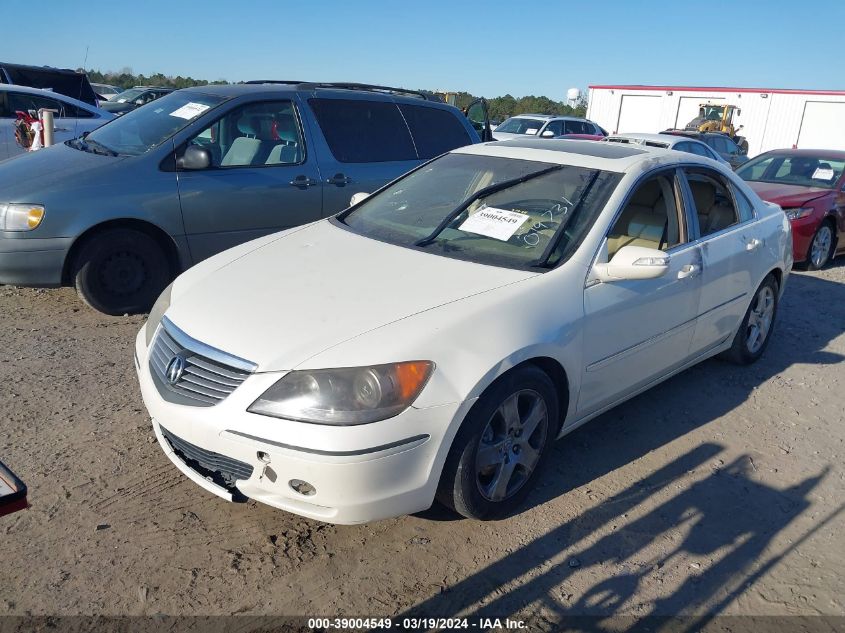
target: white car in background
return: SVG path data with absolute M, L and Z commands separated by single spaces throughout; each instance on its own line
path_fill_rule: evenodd
M 332 523 L 357 523 L 424 510 L 436 499 L 465 516 L 484 520 L 514 511 L 541 477 L 552 441 L 614 406 L 706 358 L 721 353 L 741 365 L 756 361 L 766 348 L 792 261 L 790 225 L 780 208 L 765 203 L 729 169 L 689 154 L 604 143 L 527 139 L 459 148 L 414 170 L 336 216 L 252 241 L 205 260 L 178 277 L 159 299 L 136 339 L 135 361 L 142 394 L 159 443 L 176 467 L 201 487 L 227 500 L 250 498 L 293 513 Z
M 536 114 L 521 114 L 507 119 L 497 126 L 493 131 L 494 140 L 507 140 L 529 136 L 534 136 L 546 138 L 575 134 L 584 135 L 607 136 L 607 132 L 592 121 L 578 117 Z
M 123 89 L 113 85 L 98 83 L 91 83 L 91 85 L 97 95 L 108 101 L 110 101 L 123 91 Z
M 58 144 L 80 136 L 85 132 L 90 132 L 112 119 L 114 115 L 78 100 L 50 91 L 16 85 L 0 84 L 0 161 L 27 152 L 16 142 L 14 124 L 17 110 L 35 114 L 40 109 L 51 109 L 55 111 L 54 120 L 54 143 Z
M 687 137 L 668 134 L 642 133 L 611 134 L 605 141 L 615 143 L 634 144 L 649 148 L 671 149 L 706 157 L 728 166 L 730 163 L 704 143 Z

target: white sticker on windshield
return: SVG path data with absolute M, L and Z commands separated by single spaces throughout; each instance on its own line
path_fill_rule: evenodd
M 464 221 L 458 228 L 460 230 L 485 236 L 504 241 L 509 240 L 524 222 L 529 219 L 529 215 L 493 207 L 483 207 Z
M 824 168 L 818 167 L 814 172 L 811 179 L 818 180 L 823 180 L 828 181 L 834 179 L 834 170 L 831 168 Z
M 198 103 L 190 102 L 170 113 L 170 116 L 173 116 L 189 120 L 198 116 L 210 108 L 210 106 Z
M 524 133 L 528 135 L 534 135 L 538 132 L 538 128 L 527 128 Z

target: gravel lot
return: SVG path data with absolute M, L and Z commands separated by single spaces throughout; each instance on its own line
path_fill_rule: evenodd
M 574 614 L 668 614 L 845 615 L 845 480 L 842 461 L 845 447 L 845 261 L 820 273 L 795 273 L 790 279 L 770 348 L 758 364 L 742 369 L 711 359 L 610 412 L 558 443 L 546 480 L 521 514 L 493 524 L 458 520 L 439 510 L 352 528 L 320 524 L 254 503 L 230 504 L 207 493 L 182 476 L 157 447 L 136 386 L 130 348 L 142 317 L 108 318 L 83 307 L 71 290 L 35 290 L 0 287 L 0 457 L 29 484 L 31 509 L 0 519 L 0 614 L 34 615 L 247 614 L 394 616 L 401 614 L 519 616 L 543 625 Z

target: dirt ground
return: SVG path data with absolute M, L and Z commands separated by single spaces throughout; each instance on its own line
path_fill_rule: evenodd
M 132 343 L 142 317 L 109 318 L 83 307 L 71 290 L 0 289 L 0 457 L 29 484 L 30 509 L 0 519 L 0 615 L 268 614 L 341 616 L 460 615 L 527 618 L 550 627 L 562 617 L 583 614 L 660 614 L 845 615 L 845 469 L 845 261 L 820 273 L 792 274 L 770 347 L 760 363 L 743 369 L 710 359 L 601 417 L 558 443 L 546 479 L 520 514 L 497 523 L 460 521 L 440 510 L 356 527 L 319 524 L 256 503 L 230 504 L 200 489 L 178 472 L 157 446 L 137 389 L 132 362 Z

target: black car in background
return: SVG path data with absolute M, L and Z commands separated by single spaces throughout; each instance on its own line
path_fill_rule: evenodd
M 735 170 L 740 166 L 749 160 L 747 154 L 728 135 L 716 132 L 701 132 L 695 131 L 670 129 L 660 133 L 687 137 L 696 139 L 704 143 L 730 163 L 731 167 Z
M 128 89 L 112 98 L 111 100 L 101 104 L 101 108 L 116 115 L 124 114 L 140 106 L 155 100 L 173 91 L 171 88 L 140 86 Z

